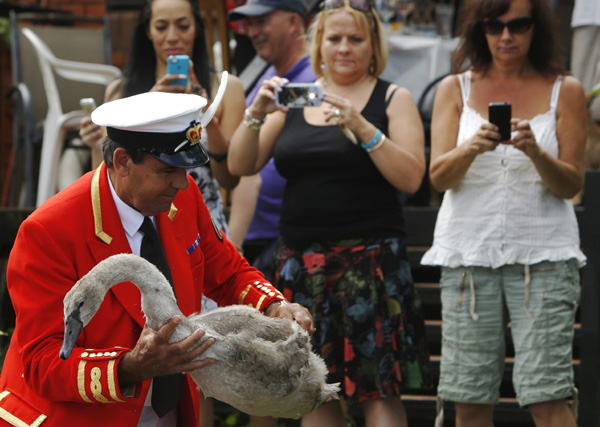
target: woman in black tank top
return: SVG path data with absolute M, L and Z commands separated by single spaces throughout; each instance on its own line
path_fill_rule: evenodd
M 242 175 L 256 174 L 273 155 L 278 172 L 287 179 L 282 208 L 275 283 L 290 300 L 304 305 L 311 311 L 317 331 L 313 336 L 313 348 L 324 357 L 330 371 L 328 381 L 341 383 L 343 397 L 348 405 L 362 404 L 367 425 L 384 425 L 382 420 L 394 420 L 394 425 L 406 425 L 406 415 L 399 396 L 408 389 L 429 387 L 429 368 L 423 318 L 405 252 L 402 192 L 412 193 L 419 188 L 425 170 L 423 130 L 417 109 L 410 93 L 376 77 L 385 69 L 387 57 L 381 25 L 369 2 L 341 2 L 333 0 L 324 2 L 324 10 L 316 17 L 312 29 L 311 61 L 324 95 L 322 105 L 308 108 L 277 108 L 274 98 L 286 80 L 276 77 L 264 83 L 231 141 L 228 162 L 231 173 Z M 328 402 L 303 418 L 303 425 L 345 426 L 339 402 Z

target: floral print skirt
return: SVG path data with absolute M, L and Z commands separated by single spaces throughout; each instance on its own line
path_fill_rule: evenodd
M 373 399 L 397 396 L 409 390 L 430 388 L 429 360 L 421 302 L 414 287 L 404 240 L 399 238 L 357 239 L 297 246 L 280 238 L 276 254 L 276 270 L 275 283 L 288 299 L 307 307 L 312 314 L 317 330 L 312 338 L 313 349 L 324 358 L 329 370 L 328 383 L 341 383 L 343 396 L 350 405 Z

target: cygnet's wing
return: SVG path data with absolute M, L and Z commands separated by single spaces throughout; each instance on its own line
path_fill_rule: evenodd
M 189 318 L 201 327 L 213 330 L 223 336 L 234 335 L 254 336 L 271 342 L 286 341 L 294 332 L 293 324 L 288 319 L 270 318 L 264 315 L 255 309 L 247 306 L 237 305 L 223 307 L 204 313 Z
M 311 411 L 329 397 L 337 396 L 337 386 L 329 387 L 325 382 L 327 370 L 322 359 L 312 353 L 307 333 L 297 324 L 285 319 L 268 318 L 256 310 L 246 306 L 237 305 L 218 309 L 189 318 L 200 327 L 222 335 L 207 351 L 216 362 L 190 374 L 206 395 L 227 403 L 243 412 L 261 416 L 273 415 L 277 417 L 298 418 Z

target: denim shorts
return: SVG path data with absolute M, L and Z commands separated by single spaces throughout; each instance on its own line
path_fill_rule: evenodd
M 503 377 L 505 354 L 505 329 L 509 321 L 515 352 L 515 358 L 512 379 L 518 402 L 521 406 L 570 397 L 574 383 L 572 352 L 575 314 L 580 298 L 579 269 L 575 260 L 554 262 L 543 262 L 528 266 L 520 264 L 507 265 L 496 269 L 479 267 L 442 268 L 441 285 L 442 315 L 442 356 L 438 396 L 444 399 L 462 403 L 497 404 L 499 397 L 499 388 Z

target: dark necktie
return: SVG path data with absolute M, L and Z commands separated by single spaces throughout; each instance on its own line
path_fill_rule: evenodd
M 177 404 L 181 397 L 182 393 L 182 374 L 171 374 L 173 375 L 158 376 L 153 378 L 153 390 L 151 400 L 152 407 L 158 416 L 162 418 L 167 413 Z M 141 246 L 140 256 L 153 263 L 165 276 L 171 285 L 174 293 L 173 281 L 165 254 L 161 245 L 158 234 L 150 218 L 145 217 L 143 222 L 139 230 L 144 234 Z

